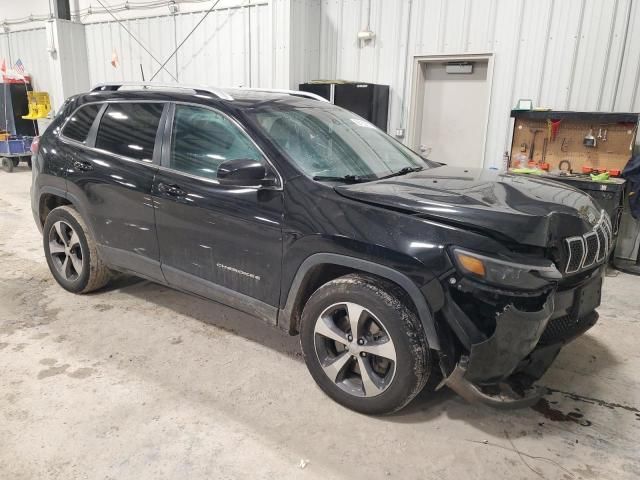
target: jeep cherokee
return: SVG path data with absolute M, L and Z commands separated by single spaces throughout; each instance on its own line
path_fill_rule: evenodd
M 398 411 L 424 388 L 448 386 L 465 398 L 507 408 L 532 404 L 542 392 L 534 383 L 546 371 L 564 344 L 587 330 L 596 322 L 605 262 L 612 248 L 613 233 L 609 217 L 584 193 L 553 181 L 492 171 L 456 168 L 424 159 L 365 120 L 314 95 L 301 92 L 137 84 L 102 84 L 85 94 L 69 98 L 34 148 L 32 210 L 42 234 L 45 257 L 54 278 L 66 290 L 83 294 L 104 287 L 114 272 L 126 272 L 245 311 L 291 334 L 299 334 L 306 365 L 322 390 L 340 404 L 363 413 L 380 414 Z

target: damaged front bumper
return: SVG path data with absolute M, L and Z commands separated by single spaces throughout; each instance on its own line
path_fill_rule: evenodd
M 457 338 L 458 351 L 445 352 L 441 357 L 441 364 L 445 376 L 444 383 L 466 399 L 504 408 L 516 408 L 528 406 L 537 402 L 545 389 L 531 387 L 548 369 L 564 344 L 583 333 L 596 323 L 598 316 L 594 310 L 600 303 L 603 268 L 596 270 L 586 279 L 569 287 L 552 288 L 536 297 L 529 297 L 523 302 L 517 293 L 492 292 L 484 287 L 480 293 L 469 284 L 457 286 L 463 291 L 457 293 L 457 300 L 450 292 L 440 313 Z M 494 298 L 500 307 L 494 312 L 492 325 L 473 321 L 473 305 L 478 305 L 477 311 L 487 311 L 486 304 L 480 298 Z

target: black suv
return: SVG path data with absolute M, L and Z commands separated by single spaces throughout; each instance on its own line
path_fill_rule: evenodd
M 34 158 L 32 204 L 35 221 L 43 233 L 45 257 L 56 281 L 70 292 L 85 293 L 105 286 L 113 272 L 127 272 L 246 311 L 300 338 L 305 361 L 316 382 L 334 400 L 357 411 L 376 414 L 398 411 L 423 389 L 447 385 L 467 399 L 503 406 L 524 406 L 536 401 L 542 390 L 532 384 L 546 371 L 563 345 L 596 323 L 605 261 L 613 247 L 610 218 L 583 192 L 548 180 L 489 171 L 455 168 L 426 160 L 358 116 L 304 92 L 144 85 L 105 84 L 68 100 L 39 141 Z

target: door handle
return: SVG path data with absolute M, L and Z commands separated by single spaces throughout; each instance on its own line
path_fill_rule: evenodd
M 90 162 L 86 161 L 75 160 L 73 163 L 74 168 L 77 170 L 82 171 L 84 172 L 93 170 L 93 166 Z
M 183 190 L 176 184 L 172 184 L 158 183 L 158 192 L 166 194 L 175 197 L 182 197 L 188 194 Z

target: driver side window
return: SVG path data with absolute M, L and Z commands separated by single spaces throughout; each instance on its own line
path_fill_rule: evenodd
M 235 159 L 250 159 L 264 162 L 262 155 L 255 146 L 239 128 L 225 116 L 212 110 L 199 107 L 178 104 L 175 108 L 175 113 L 173 123 L 170 159 L 170 168 L 179 171 L 199 176 L 213 179 L 217 178 L 217 169 L 223 161 Z

